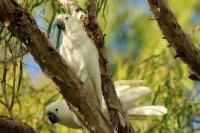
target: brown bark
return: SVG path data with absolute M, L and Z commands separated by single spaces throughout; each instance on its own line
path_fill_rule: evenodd
M 200 80 L 200 52 L 198 48 L 194 46 L 190 37 L 183 31 L 181 27 L 178 23 L 173 13 L 170 9 L 168 5 L 167 0 L 148 0 L 149 5 L 153 14 L 154 14 L 155 18 L 155 20 L 157 20 L 158 25 L 164 36 L 164 37 L 175 50 L 177 54 L 178 55 L 174 58 L 179 57 L 190 67 L 191 71 L 190 78 L 196 80 Z
M 32 128 L 26 124 L 20 122 L 12 119 L 5 116 L 0 116 L 0 133 L 37 133 L 32 129 L 34 128 Z
M 99 58 L 101 72 L 102 88 L 103 95 L 106 102 L 107 107 L 110 115 L 111 121 L 116 131 L 120 133 L 134 133 L 134 130 L 129 121 L 124 111 L 123 110 L 122 105 L 116 94 L 116 93 L 110 72 L 108 68 L 108 62 L 106 56 L 104 52 L 105 41 L 104 36 L 100 27 L 97 21 L 96 16 L 96 11 L 95 7 L 96 7 L 94 0 L 88 0 L 88 18 L 85 19 L 84 22 L 87 31 L 89 35 L 93 40 L 94 41 L 99 53 L 100 59 Z
M 0 23 L 8 25 L 8 30 L 15 36 L 25 44 L 27 48 L 34 58 L 35 60 L 40 66 L 44 73 L 50 77 L 58 86 L 60 88 L 60 92 L 63 96 L 69 105 L 72 110 L 76 115 L 85 128 L 91 132 L 104 133 L 110 133 L 114 132 L 112 127 L 110 123 L 105 118 L 101 112 L 97 107 L 91 104 L 90 100 L 87 96 L 85 91 L 80 81 L 67 65 L 63 59 L 53 47 L 49 41 L 45 36 L 38 28 L 35 22 L 31 16 L 27 12 L 27 11 L 18 6 L 18 4 L 11 0 L 0 0 Z
M 70 11 L 71 14 L 78 19 L 81 19 L 83 22 L 87 32 L 94 42 L 97 48 L 99 53 L 100 59 L 99 58 L 101 72 L 102 88 L 103 95 L 106 102 L 107 107 L 110 114 L 111 121 L 113 126 L 116 131 L 116 132 L 123 133 L 133 133 L 134 131 L 122 108 L 122 105 L 116 94 L 110 72 L 107 65 L 108 62 L 105 55 L 104 50 L 105 43 L 104 36 L 98 23 L 96 20 L 96 0 L 88 0 L 88 14 L 85 13 L 78 4 L 76 0 L 56 0 L 63 6 L 65 10 Z M 78 16 L 83 16 L 81 17 L 76 17 Z

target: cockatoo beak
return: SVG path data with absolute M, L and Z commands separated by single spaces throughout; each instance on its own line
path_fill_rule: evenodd
M 63 20 L 61 19 L 57 19 L 57 23 L 56 21 L 57 27 L 61 30 L 65 30 L 65 24 Z
M 51 113 L 46 114 L 48 115 L 48 117 L 49 121 L 53 124 L 57 123 L 59 120 L 58 118 L 55 114 Z

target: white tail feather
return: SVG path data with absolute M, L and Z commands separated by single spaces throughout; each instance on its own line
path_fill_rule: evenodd
M 135 106 L 135 107 L 128 110 L 127 113 L 127 114 L 129 117 L 139 115 L 143 116 L 150 115 L 162 115 L 167 113 L 167 108 L 166 108 L 163 106 L 155 106 L 151 105 L 153 106 Z
M 136 87 L 131 87 L 127 85 L 121 85 L 119 86 L 115 86 L 116 88 L 116 92 L 118 97 L 124 106 L 126 108 L 130 106 L 136 105 L 135 104 L 135 102 L 142 97 L 148 94 L 152 91 L 150 88 L 142 86 Z M 103 100 L 103 104 L 105 104 L 104 98 Z
M 118 96 L 121 101 L 123 106 L 125 110 L 129 110 L 128 109 L 133 107 L 134 106 L 135 106 L 136 101 L 142 97 L 150 93 L 151 91 L 151 89 L 150 88 L 141 86 L 142 87 L 127 87 L 127 88 L 122 90 L 121 88 L 120 92 L 117 88 L 116 91 Z

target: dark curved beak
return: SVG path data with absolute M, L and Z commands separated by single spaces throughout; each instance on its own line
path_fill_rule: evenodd
M 47 113 L 49 121 L 53 124 L 57 123 L 59 121 L 58 117 L 54 114 L 50 112 L 51 113 Z
M 63 20 L 61 19 L 57 19 L 57 23 L 56 21 L 57 27 L 61 30 L 65 30 L 65 24 Z

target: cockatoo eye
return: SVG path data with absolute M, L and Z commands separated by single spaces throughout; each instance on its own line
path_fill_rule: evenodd
M 55 111 L 57 112 L 58 110 L 56 107 Z
M 67 20 L 70 18 L 66 17 L 64 18 Z

